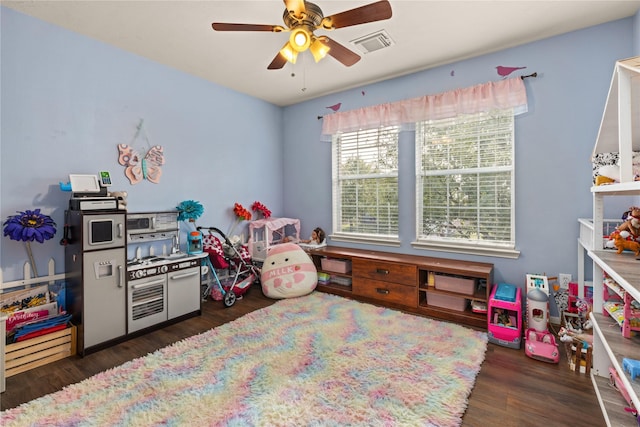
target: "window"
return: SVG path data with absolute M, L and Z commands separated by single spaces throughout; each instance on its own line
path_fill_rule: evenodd
M 416 159 L 417 241 L 414 246 L 440 250 L 448 250 L 479 254 L 513 257 L 518 255 L 515 250 L 514 215 L 514 115 L 511 108 L 487 113 L 478 113 L 439 120 L 431 120 L 418 123 L 416 127 Z
M 333 138 L 332 148 L 333 168 L 332 176 L 333 198 L 333 222 L 334 226 L 332 240 L 356 240 L 374 242 L 397 241 L 398 237 L 398 127 L 390 126 L 373 129 L 341 133 Z

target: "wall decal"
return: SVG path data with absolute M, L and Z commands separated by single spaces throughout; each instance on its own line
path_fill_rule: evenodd
M 341 105 L 341 103 L 338 103 L 331 106 L 325 107 L 328 109 L 330 109 L 336 112 L 340 109 Z
M 524 69 L 528 67 L 513 67 L 497 66 L 496 68 L 498 75 L 505 77 L 506 77 L 515 71 L 520 69 Z
M 161 167 L 165 162 L 163 151 L 163 147 L 158 145 L 151 146 L 149 140 L 143 127 L 144 120 L 142 118 L 137 127 L 136 133 L 130 145 L 124 144 L 118 144 L 119 157 L 118 160 L 119 164 L 125 166 L 124 174 L 133 186 L 145 179 L 153 183 L 158 184 L 162 173 Z M 133 148 L 136 141 L 144 132 L 144 137 L 147 147 L 146 153 L 140 153 Z

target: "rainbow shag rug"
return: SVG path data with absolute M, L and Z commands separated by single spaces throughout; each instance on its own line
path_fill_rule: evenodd
M 459 426 L 487 347 L 487 334 L 460 326 L 411 315 L 315 291 L 308 296 L 283 300 L 204 333 L 194 336 L 50 394 L 1 413 L 0 424 L 4 426 L 183 426 L 341 426 L 345 425 L 416 426 Z

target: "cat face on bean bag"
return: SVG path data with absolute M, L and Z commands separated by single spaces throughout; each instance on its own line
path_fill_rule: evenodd
M 262 289 L 265 296 L 275 299 L 292 298 L 309 294 L 314 290 L 317 284 L 317 271 L 313 262 L 309 256 L 296 244 L 291 243 L 282 243 L 271 248 L 263 264 L 261 275 L 261 279 Z

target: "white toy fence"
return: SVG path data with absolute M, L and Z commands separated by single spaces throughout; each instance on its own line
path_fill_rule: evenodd
M 65 273 L 55 273 L 55 261 L 52 257 L 48 263 L 48 273 L 46 276 L 34 277 L 32 279 L 32 267 L 29 261 L 24 263 L 23 270 L 23 279 L 4 283 L 2 270 L 0 268 L 0 294 L 9 289 L 23 286 L 30 289 L 31 285 L 48 283 L 53 285 L 56 281 L 65 279 Z

